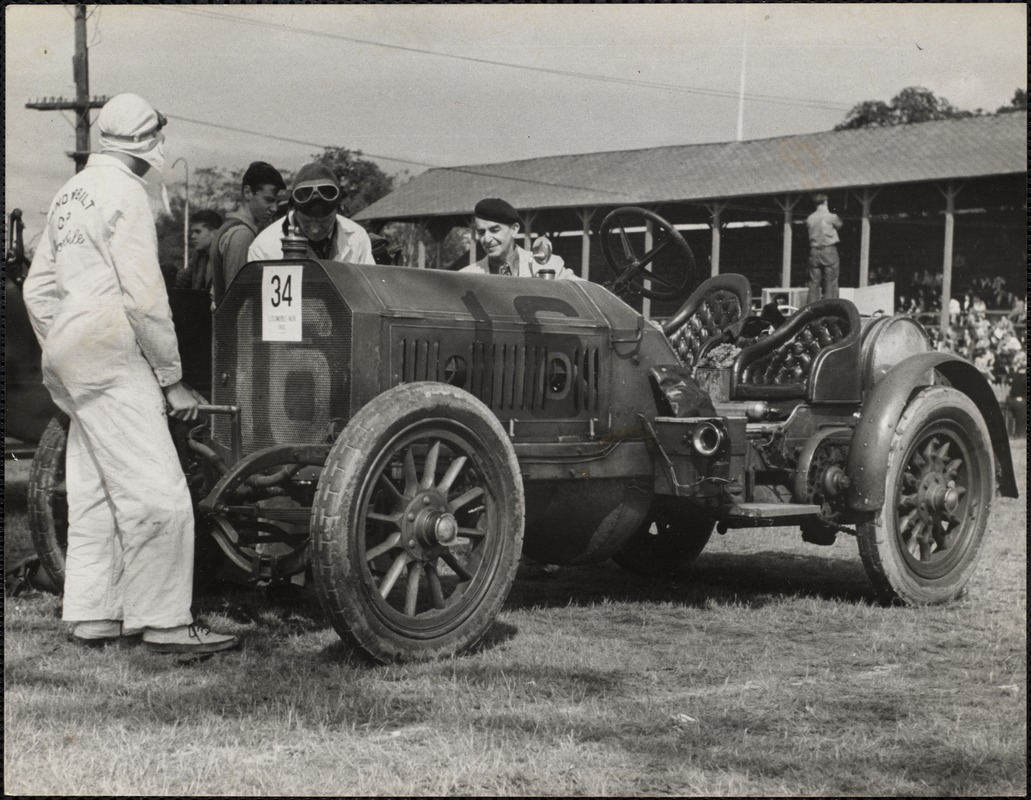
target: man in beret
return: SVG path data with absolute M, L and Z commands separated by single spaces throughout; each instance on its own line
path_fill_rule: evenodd
M 363 227 L 338 212 L 342 194 L 338 179 L 330 167 L 319 163 L 311 163 L 302 167 L 296 175 L 290 196 L 291 209 L 283 219 L 270 225 L 255 238 L 248 251 L 248 260 L 279 260 L 283 258 L 281 240 L 290 226 L 297 228 L 308 241 L 308 257 L 359 264 L 374 264 L 371 239 Z
M 530 252 L 516 244 L 516 237 L 520 235 L 521 221 L 515 209 L 502 198 L 486 198 L 477 203 L 474 210 L 476 237 L 486 253 L 485 257 L 473 264 L 465 267 L 459 271 L 523 277 L 535 277 L 540 270 L 554 270 L 556 279 L 579 279 L 574 273 L 565 267 L 561 257 L 553 254 L 542 264 L 537 262 Z

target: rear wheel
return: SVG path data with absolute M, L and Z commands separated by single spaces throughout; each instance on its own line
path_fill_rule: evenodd
M 967 396 L 951 388 L 936 386 L 923 389 L 904 410 L 892 440 L 886 475 L 885 504 L 874 521 L 856 526 L 861 559 L 875 588 L 883 598 L 916 605 L 947 602 L 962 595 L 975 569 L 982 545 L 994 491 L 994 471 L 989 433 L 978 409 Z
M 69 418 L 61 412 L 52 419 L 45 429 L 37 446 L 30 469 L 28 496 L 29 534 L 41 564 L 60 592 L 65 577 L 65 555 L 68 543 L 68 510 L 65 468 Z M 213 581 L 225 561 L 225 557 L 214 542 L 204 517 L 197 513 L 195 508 L 196 539 L 194 573 L 194 592 L 203 589 Z M 195 505 L 208 486 L 194 480 L 200 464 L 183 451 L 189 424 L 170 419 L 170 425 L 179 450 L 193 500 Z
M 314 580 L 319 596 L 339 634 L 376 661 L 421 661 L 454 654 L 475 645 L 490 628 L 512 585 L 520 556 L 524 522 L 524 494 L 514 450 L 503 429 L 486 406 L 462 389 L 438 383 L 412 383 L 393 388 L 362 409 L 343 431 L 327 459 L 313 508 L 312 523 Z
M 28 492 L 28 515 L 30 536 L 43 568 L 57 586 L 62 588 L 64 581 L 65 552 L 67 548 L 68 516 L 67 496 L 65 484 L 65 459 L 69 418 L 63 414 L 59 414 L 48 423 L 40 439 L 31 464 Z
M 710 539 L 715 522 L 693 506 L 669 497 L 656 497 L 646 517 L 632 538 L 613 558 L 615 562 L 628 571 L 645 576 L 651 576 L 671 573 L 689 564 L 699 556 Z

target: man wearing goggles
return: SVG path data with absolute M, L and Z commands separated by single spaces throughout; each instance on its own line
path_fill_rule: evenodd
M 308 255 L 315 258 L 359 264 L 375 264 L 370 237 L 360 225 L 345 217 L 338 211 L 342 193 L 336 175 L 328 166 L 314 163 L 303 166 L 297 173 L 290 196 L 291 209 L 281 222 L 273 223 L 256 237 L 248 252 L 248 260 L 279 260 L 283 258 L 281 240 L 291 226 L 298 229 L 308 244 Z

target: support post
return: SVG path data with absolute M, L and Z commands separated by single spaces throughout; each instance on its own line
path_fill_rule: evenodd
M 423 219 L 416 222 L 416 241 L 417 267 L 424 270 L 426 266 L 426 246 L 424 240 L 424 235 L 427 225 L 427 221 Z
M 792 216 L 794 208 L 799 203 L 799 198 L 793 198 L 786 194 L 783 201 L 774 200 L 777 206 L 783 210 L 782 272 L 781 277 L 781 287 L 791 288 L 791 271 L 793 242 L 792 229 Z
M 944 350 L 950 320 L 949 309 L 951 298 L 952 268 L 954 239 L 955 213 L 955 200 L 961 188 L 950 181 L 943 190 L 938 189 L 946 199 L 943 264 L 943 277 L 941 301 L 939 349 Z
M 792 227 L 792 213 L 794 204 L 788 200 L 783 207 L 784 216 L 783 227 L 782 270 L 782 286 L 791 287 L 791 269 L 793 244 Z
M 869 285 L 869 271 L 871 228 L 870 214 L 873 200 L 880 190 L 867 187 L 856 195 L 862 206 L 859 274 L 858 285 L 863 288 Z
M 530 211 L 522 215 L 524 221 L 523 232 L 524 248 L 528 250 L 531 248 L 532 242 L 532 228 L 535 222 L 536 216 L 536 212 Z
M 706 207 L 710 213 L 711 223 L 711 246 L 710 269 L 711 276 L 719 275 L 720 269 L 721 243 L 721 213 L 728 205 L 726 202 L 714 201 Z
M 84 167 L 90 148 L 90 118 L 89 85 L 86 14 L 86 5 L 80 4 L 75 7 L 75 52 L 73 58 L 73 74 L 76 86 L 76 153 L 74 157 L 77 173 Z
M 580 276 L 585 280 L 589 280 L 590 264 L 590 248 L 591 242 L 590 238 L 591 232 L 590 224 L 594 211 L 589 208 L 585 207 L 576 211 L 582 222 L 582 243 L 581 266 Z
M 190 218 L 189 189 L 189 170 L 188 161 L 184 158 L 178 158 L 172 165 L 173 169 L 180 161 L 184 164 L 185 177 L 184 194 L 183 227 L 183 269 L 185 273 L 189 270 L 189 240 Z

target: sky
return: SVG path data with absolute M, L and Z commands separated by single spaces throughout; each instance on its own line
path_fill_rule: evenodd
M 88 38 L 91 95 L 131 92 L 142 95 L 169 117 L 163 178 L 171 192 L 182 192 L 187 170 L 214 166 L 236 169 L 257 158 L 294 171 L 327 145 L 359 150 L 389 173 L 419 174 L 426 168 L 499 162 L 553 155 L 735 140 L 760 138 L 830 130 L 857 101 L 891 98 L 905 86 L 924 86 L 961 108 L 995 110 L 1027 83 L 1027 11 L 1024 3 L 727 4 L 523 5 L 107 5 L 90 7 Z M 25 109 L 27 100 L 74 96 L 72 6 L 5 5 L 5 206 L 23 208 L 27 242 L 39 234 L 50 199 L 75 169 L 65 153 L 76 147 L 72 113 Z

